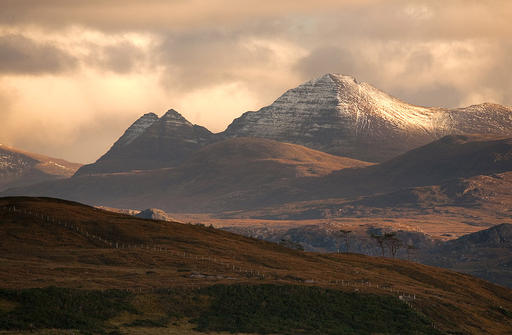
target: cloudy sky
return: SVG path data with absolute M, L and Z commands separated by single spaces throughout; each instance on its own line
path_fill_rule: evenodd
M 128 0 L 118 1 L 96 0 L 0 0 L 0 143 L 80 162 L 92 162 L 105 152 L 130 124 L 143 113 L 154 112 L 160 115 L 170 108 L 176 109 L 192 122 L 203 125 L 215 132 L 221 131 L 236 117 L 248 110 L 256 110 L 272 102 L 287 89 L 328 72 L 351 75 L 408 102 L 420 105 L 454 107 L 489 101 L 512 105 L 512 1 L 458 0 L 429 1 L 361 0 L 284 0 L 278 1 L 254 0 Z

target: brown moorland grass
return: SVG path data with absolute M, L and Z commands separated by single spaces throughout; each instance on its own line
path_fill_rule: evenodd
M 109 212 L 72 202 L 46 198 L 0 198 L 0 288 L 20 288 L 56 286 L 89 289 L 119 288 L 148 293 L 155 289 L 182 287 L 202 287 L 214 284 L 250 283 L 255 284 L 270 283 L 320 286 L 352 292 L 356 291 L 388 295 L 416 296 L 411 305 L 432 319 L 440 329 L 453 332 L 502 334 L 511 333 L 512 321 L 500 311 L 512 311 L 512 290 L 467 275 L 400 260 L 351 254 L 328 254 L 306 253 L 282 247 L 278 245 L 203 226 L 140 219 L 126 215 Z M 119 249 L 105 241 L 118 243 Z

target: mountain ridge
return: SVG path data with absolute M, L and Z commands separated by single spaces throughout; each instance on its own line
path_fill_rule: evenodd
M 12 187 L 25 186 L 34 183 L 51 180 L 65 178 L 72 176 L 75 172 L 83 164 L 69 162 L 65 160 L 26 151 L 9 146 L 0 144 L 0 190 L 6 189 Z
M 205 128 L 191 123 L 175 110 L 169 109 L 160 119 L 155 113 L 147 113 L 134 122 L 106 153 L 95 162 L 84 166 L 76 172 L 75 176 L 90 174 L 128 171 L 133 170 L 144 170 L 169 167 L 177 165 L 185 159 L 192 153 L 197 151 L 204 145 L 212 143 L 216 140 L 215 135 Z
M 333 154 L 374 162 L 380 162 L 446 135 L 478 133 L 482 134 L 503 135 L 512 133 L 512 108 L 495 104 L 485 103 L 456 109 L 423 107 L 408 104 L 366 83 L 359 83 L 354 77 L 335 74 L 328 74 L 307 82 L 286 92 L 270 105 L 255 112 L 246 112 L 232 122 L 223 134 L 228 137 L 245 136 L 255 136 L 269 138 L 279 141 L 295 143 Z
M 222 132 L 214 133 L 201 126 L 193 124 L 172 108 L 160 118 L 155 114 L 147 113 L 134 122 L 106 153 L 95 162 L 81 168 L 76 175 L 172 167 L 177 165 L 202 147 L 227 138 L 246 137 L 263 138 L 300 145 L 339 156 L 370 162 L 382 162 L 447 135 L 485 134 L 495 136 L 503 136 L 512 133 L 512 108 L 496 104 L 488 103 L 452 109 L 415 106 L 402 101 L 364 82 L 360 83 L 354 77 L 330 73 L 288 90 L 269 105 L 254 112 L 246 112 L 236 119 Z

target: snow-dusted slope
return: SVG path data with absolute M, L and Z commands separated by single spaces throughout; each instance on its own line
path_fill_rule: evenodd
M 129 144 L 138 137 L 149 127 L 158 120 L 158 116 L 153 113 L 146 113 L 132 124 L 118 140 L 113 146 L 124 146 Z
M 7 146 L 0 144 L 0 190 L 10 187 L 24 186 L 42 181 L 70 177 L 82 164 L 71 163 L 61 159 L 53 158 L 42 155 L 26 152 Z
M 512 134 L 512 109 L 499 105 L 485 104 L 452 110 L 414 106 L 401 101 L 365 83 L 358 83 L 353 77 L 334 74 L 329 74 L 305 83 L 286 92 L 272 104 L 256 112 L 247 112 L 233 122 L 223 134 L 229 137 L 247 136 L 268 138 L 281 141 L 295 143 L 331 153 L 369 161 L 382 161 L 448 134 L 458 134 L 477 133 L 501 135 Z

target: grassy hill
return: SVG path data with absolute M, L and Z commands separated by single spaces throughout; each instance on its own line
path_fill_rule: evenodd
M 434 333 L 438 330 L 463 333 L 507 334 L 512 328 L 512 291 L 470 276 L 410 262 L 352 254 L 326 254 L 308 253 L 202 226 L 140 219 L 58 199 L 22 198 L 0 198 L 0 281 L 2 290 L 0 301 L 0 319 L 22 322 L 14 316 L 28 306 L 21 297 L 31 293 L 25 289 L 55 286 L 79 291 L 56 291 L 51 294 L 43 290 L 35 293 L 51 300 L 63 294 L 90 294 L 107 289 L 116 289 L 118 293 L 102 298 L 118 303 L 112 317 L 107 320 L 96 320 L 94 324 L 102 329 L 132 324 L 126 332 L 133 332 L 138 327 L 176 327 L 187 320 L 200 330 L 293 333 L 292 329 L 315 329 L 315 325 L 322 324 L 326 334 L 349 326 L 356 333 L 375 333 L 379 324 L 388 324 L 387 333 L 403 333 L 390 321 L 408 315 L 420 333 Z M 343 311 L 340 306 L 349 306 L 352 311 L 362 308 L 361 315 L 374 315 L 353 324 L 351 314 Z M 290 317 L 288 307 L 302 310 L 300 320 Z M 123 291 L 129 293 L 125 300 L 115 300 L 116 294 Z M 363 331 L 357 325 L 368 321 L 372 326 Z M 274 318 L 269 320 L 266 306 L 272 306 Z M 356 304 L 359 299 L 369 299 L 364 308 Z M 335 325 L 340 315 L 344 315 L 342 324 Z M 329 301 L 347 301 L 340 304 L 330 305 Z M 278 325 L 288 325 L 288 330 L 278 329 Z M 233 295 L 241 297 L 232 304 Z M 297 297 L 292 301 L 286 300 L 288 296 Z M 269 321 L 254 323 L 258 318 Z

